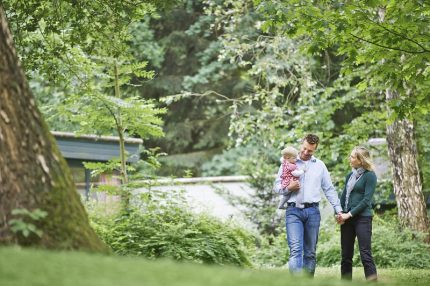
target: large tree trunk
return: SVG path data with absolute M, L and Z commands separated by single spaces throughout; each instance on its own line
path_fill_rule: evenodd
M 89 221 L 79 196 L 72 181 L 71 174 L 65 161 L 57 148 L 55 140 L 49 131 L 37 107 L 17 57 L 4 11 L 0 4 L 0 242 L 4 244 L 16 242 L 50 248 L 95 250 L 103 252 L 106 248 L 89 225 Z M 44 211 L 49 215 L 38 221 L 26 221 L 35 224 L 37 228 L 43 232 L 42 236 L 32 235 L 26 238 L 18 231 L 11 231 L 10 220 L 14 218 L 11 211 L 20 208 L 32 211 L 38 208 Z M 24 220 L 29 218 L 20 218 Z
M 396 120 L 391 124 L 387 126 L 387 138 L 389 153 L 391 160 L 393 171 L 394 187 L 394 191 L 396 198 L 398 210 L 398 215 L 400 222 L 403 227 L 408 227 L 413 230 L 423 232 L 428 236 L 429 232 L 429 224 L 419 171 L 419 167 L 417 161 L 417 148 L 414 136 L 414 123 L 406 119 L 401 120 Z M 394 91 L 386 90 L 386 98 L 388 102 L 399 95 Z

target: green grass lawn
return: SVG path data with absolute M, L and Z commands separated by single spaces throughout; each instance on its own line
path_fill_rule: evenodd
M 32 285 L 57 286 L 68 285 L 79 286 L 83 285 L 124 286 L 142 285 L 149 286 L 190 286 L 203 285 L 207 286 L 216 285 L 231 286 L 278 285 L 292 285 L 296 286 L 313 285 L 360 285 L 364 281 L 362 268 L 355 269 L 354 283 L 343 283 L 339 279 L 339 268 L 318 268 L 314 280 L 294 276 L 290 276 L 287 269 L 267 270 L 259 270 L 243 269 L 226 266 L 212 266 L 187 263 L 180 263 L 167 260 L 150 261 L 140 258 L 132 258 L 91 254 L 76 252 L 56 252 L 8 247 L 1 247 L 0 252 L 0 286 L 7 286 L 17 285 L 28 286 Z M 390 285 L 430 285 L 430 270 L 383 269 L 379 271 L 381 284 Z

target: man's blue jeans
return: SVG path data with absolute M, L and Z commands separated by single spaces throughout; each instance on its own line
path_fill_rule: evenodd
M 290 251 L 289 262 L 289 270 L 294 273 L 299 272 L 304 268 L 309 274 L 314 275 L 316 264 L 316 246 L 318 239 L 318 235 L 321 217 L 318 207 L 311 207 L 302 209 L 290 206 L 286 210 L 286 226 L 288 243 Z

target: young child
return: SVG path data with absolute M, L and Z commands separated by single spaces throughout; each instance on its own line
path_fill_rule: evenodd
M 282 167 L 281 182 L 282 188 L 286 188 L 292 180 L 297 181 L 300 176 L 305 172 L 297 168 L 296 161 L 297 160 L 298 152 L 293 146 L 288 146 L 281 151 L 282 156 L 281 159 Z M 280 203 L 278 207 L 280 209 L 284 209 L 287 201 L 289 197 L 288 195 L 283 195 Z

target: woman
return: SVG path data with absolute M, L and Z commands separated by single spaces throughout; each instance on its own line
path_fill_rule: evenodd
M 352 263 L 355 239 L 357 236 L 361 260 L 363 264 L 366 280 L 377 281 L 377 273 L 371 251 L 372 221 L 372 200 L 375 190 L 377 179 L 373 170 L 374 168 L 370 158 L 369 152 L 365 147 L 357 146 L 352 151 L 349 160 L 353 171 L 346 176 L 345 187 L 341 196 L 341 205 L 344 212 L 337 216 L 338 223 L 341 224 L 341 247 L 342 251 L 341 272 L 342 279 L 352 280 Z

